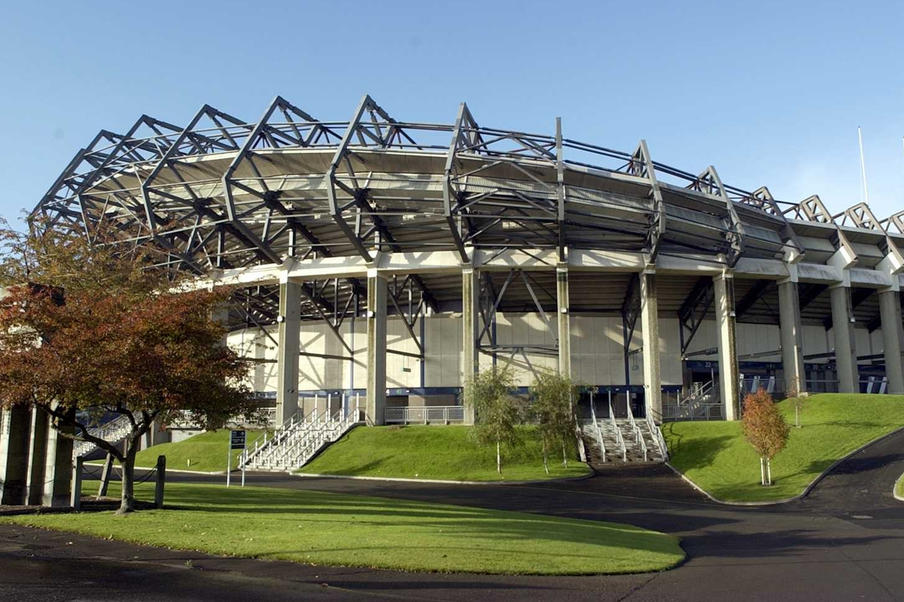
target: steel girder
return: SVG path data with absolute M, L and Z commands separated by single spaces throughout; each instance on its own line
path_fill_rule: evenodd
M 642 304 L 640 285 L 640 274 L 633 273 L 627 287 L 621 309 L 623 337 L 623 353 L 625 380 L 626 385 L 630 385 L 630 368 L 629 363 L 630 347 L 636 327 L 637 321 L 640 317 Z
M 771 280 L 757 280 L 744 296 L 737 302 L 735 309 L 736 320 L 739 321 L 756 303 L 762 299 L 766 292 L 775 287 L 775 282 Z M 775 315 L 775 323 L 778 323 L 778 315 Z
M 648 263 L 655 263 L 659 250 L 659 244 L 666 231 L 666 215 L 662 193 L 656 174 L 655 166 L 652 160 L 645 140 L 641 140 L 636 150 L 632 155 L 628 168 L 628 173 L 648 180 L 650 188 L 649 197 L 652 203 L 649 227 L 645 250 L 648 258 Z
M 720 200 L 724 202 L 727 212 L 727 217 L 724 221 L 724 235 L 730 249 L 727 255 L 726 262 L 729 267 L 733 267 L 740 258 L 743 252 L 744 234 L 744 228 L 734 206 L 733 202 L 729 197 L 723 184 L 714 167 L 710 166 L 695 179 L 696 180 L 687 185 L 687 188 L 701 192 Z
M 699 278 L 678 311 L 679 325 L 680 351 L 683 358 L 693 339 L 706 316 L 713 306 L 715 299 L 715 293 L 712 278 L 705 276 Z
M 529 296 L 532 309 L 521 307 L 517 308 L 526 311 L 535 310 L 550 330 L 552 326 L 552 320 L 544 308 L 537 290 L 545 296 L 554 299 L 554 295 L 535 282 L 529 272 L 517 268 L 508 271 L 502 285 L 497 289 L 494 284 L 491 272 L 481 272 L 478 306 L 479 320 L 477 340 L 478 350 L 493 355 L 494 359 L 499 351 L 509 352 L 513 356 L 517 353 L 522 354 L 529 366 L 528 354 L 547 355 L 556 355 L 558 351 L 558 341 L 554 346 L 542 345 L 533 345 L 526 343 L 500 344 L 496 336 L 496 317 L 502 306 L 506 293 L 512 289 L 516 282 L 523 285 Z
M 835 224 L 817 196 L 784 210 L 765 187 L 750 193 L 723 184 L 713 168 L 698 176 L 652 161 L 644 142 L 629 154 L 564 138 L 559 120 L 552 136 L 481 127 L 463 104 L 453 125 L 398 122 L 366 95 L 349 122 L 320 122 L 279 96 L 256 123 L 246 123 L 213 107 L 203 106 L 184 129 L 144 115 L 124 134 L 103 131 L 69 163 L 33 213 L 46 218 L 47 227 L 78 228 L 88 236 L 101 227 L 126 245 L 150 244 L 160 256 L 159 267 L 201 273 L 212 269 L 352 254 L 375 260 L 375 251 L 414 251 L 424 248 L 454 249 L 465 263 L 471 258 L 470 249 L 556 249 L 561 260 L 568 248 L 643 251 L 653 262 L 665 244 L 668 252 L 726 250 L 724 262 L 729 266 L 740 254 L 759 245 L 757 229 L 776 230 L 787 247 L 795 246 L 788 218 Z M 855 228 L 904 231 L 904 211 L 881 222 L 854 207 L 845 216 Z M 699 245 L 682 227 L 699 217 L 706 241 Z M 679 195 L 682 215 L 673 221 L 667 210 Z M 758 247 L 771 256 L 771 240 Z M 712 226 L 706 220 L 718 217 L 722 225 Z M 702 199 L 717 200 L 724 212 Z M 394 187 L 384 185 L 394 175 Z

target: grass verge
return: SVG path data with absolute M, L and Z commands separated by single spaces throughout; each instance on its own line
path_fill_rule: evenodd
M 163 455 L 167 456 L 167 468 L 175 470 L 188 470 L 202 472 L 226 472 L 226 452 L 230 453 L 231 467 L 236 468 L 241 450 L 229 450 L 229 430 L 222 430 L 200 433 L 180 442 L 159 444 L 138 452 L 136 459 L 136 467 L 153 468 L 156 464 L 158 456 Z M 248 430 L 246 436 L 246 445 L 251 446 L 265 431 L 254 431 Z
M 523 446 L 503 450 L 503 470 L 501 475 L 496 472 L 495 446 L 480 446 L 470 435 L 471 428 L 464 426 L 405 426 L 401 427 L 357 427 L 299 471 L 303 473 L 394 478 L 433 479 L 471 481 L 516 481 L 585 476 L 591 473 L 590 467 L 576 459 L 573 454 L 566 467 L 562 465 L 561 451 L 550 458 L 550 474 L 546 475 L 542 462 L 542 455 L 535 428 L 530 426 L 518 427 Z
M 805 399 L 801 414 L 801 428 L 792 427 L 787 447 L 772 461 L 774 486 L 762 487 L 759 483 L 759 459 L 743 437 L 741 422 L 677 422 L 664 425 L 663 430 L 669 449 L 671 464 L 716 498 L 725 501 L 773 501 L 800 495 L 817 476 L 834 462 L 874 439 L 904 426 L 904 396 L 876 395 L 820 394 Z M 794 409 L 791 401 L 782 401 L 778 406 L 790 424 L 794 425 Z
M 284 560 L 314 564 L 423 571 L 470 572 L 500 574 L 595 574 L 657 571 L 675 566 L 685 557 L 676 537 L 627 525 L 476 508 L 298 490 L 252 487 L 227 489 L 217 485 L 171 483 L 167 485 L 167 504 L 175 509 L 141 511 L 121 517 L 109 512 L 69 514 L 32 515 L 0 518 L 0 522 L 10 522 L 138 543 L 221 555 Z M 136 486 L 140 499 L 152 499 L 152 483 Z M 111 484 L 111 495 L 118 495 L 118 484 Z
M 897 497 L 904 500 L 904 474 L 899 478 L 896 484 L 895 492 Z

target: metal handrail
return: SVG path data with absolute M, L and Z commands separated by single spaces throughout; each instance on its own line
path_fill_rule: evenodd
M 315 453 L 325 445 L 336 440 L 355 424 L 359 423 L 360 413 L 356 411 L 344 416 L 341 409 L 331 414 L 328 407 L 320 411 L 313 411 L 303 418 L 294 417 L 285 423 L 285 431 L 278 437 L 272 437 L 265 445 L 257 445 L 248 453 L 244 453 L 242 459 L 244 464 L 254 463 L 256 467 L 275 469 L 290 469 L 304 465 Z
M 594 405 L 591 400 L 591 415 L 593 424 L 597 437 L 598 442 L 601 452 L 602 461 L 605 462 L 607 461 L 606 456 L 606 450 L 601 430 L 598 423 L 595 412 Z
M 667 460 L 668 455 L 664 439 L 660 428 L 656 425 L 650 412 L 646 417 L 646 421 L 651 434 L 663 460 Z
M 97 438 L 113 443 L 125 437 L 131 430 L 131 423 L 126 415 L 121 415 L 104 424 L 94 428 L 89 429 L 89 434 Z M 92 441 L 77 441 L 74 451 L 74 456 L 80 456 L 88 454 L 97 447 Z
M 643 454 L 644 462 L 648 461 L 648 451 L 642 434 L 635 421 L 632 410 L 631 411 L 630 401 L 626 401 L 626 408 L 628 420 L 634 434 L 636 443 L 640 445 Z
M 609 398 L 608 403 L 610 423 L 615 433 L 620 452 L 621 452 L 623 461 L 627 462 L 627 449 L 619 426 L 615 418 L 611 398 Z

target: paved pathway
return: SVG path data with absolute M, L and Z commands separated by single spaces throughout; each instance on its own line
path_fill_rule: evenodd
M 0 600 L 57 599 L 121 599 L 146 600 L 178 597 L 185 600 L 280 599 L 380 597 L 439 600 L 511 599 L 630 600 L 730 599 L 735 600 L 904 600 L 904 504 L 892 499 L 891 484 L 904 470 L 904 432 L 874 445 L 841 464 L 803 500 L 775 507 L 740 508 L 715 505 L 684 485 L 664 467 L 614 469 L 592 479 L 562 483 L 467 486 L 288 477 L 283 475 L 249 475 L 248 484 L 332 491 L 443 502 L 630 523 L 680 535 L 689 559 L 682 567 L 661 573 L 606 577 L 568 577 L 562 578 L 416 574 L 356 569 L 313 568 L 285 563 L 208 557 L 198 554 L 168 551 L 12 527 L 0 527 Z M 215 477 L 193 477 L 195 481 L 223 480 Z M 642 478 L 645 488 L 635 487 Z

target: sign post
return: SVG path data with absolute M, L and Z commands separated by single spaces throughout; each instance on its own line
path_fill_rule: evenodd
M 244 450 L 246 446 L 246 430 L 230 430 L 230 444 L 227 456 L 227 475 L 226 486 L 229 487 L 231 478 L 231 466 L 232 450 Z M 242 487 L 244 487 L 245 474 L 244 465 L 242 468 Z

